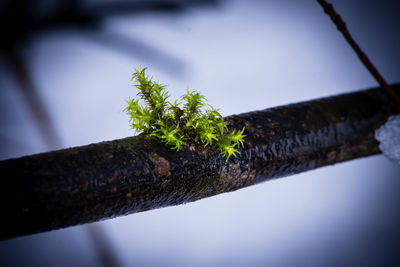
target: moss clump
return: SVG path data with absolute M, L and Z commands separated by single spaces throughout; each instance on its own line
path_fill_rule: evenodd
M 238 130 L 228 131 L 227 124 L 218 111 L 206 103 L 206 99 L 199 92 L 186 90 L 188 91 L 177 101 L 176 99 L 173 103 L 168 101 L 169 96 L 166 90 L 166 86 L 155 81 L 145 73 L 147 68 L 135 69 L 132 78 L 136 83 L 136 87 L 139 89 L 138 98 L 134 99 L 130 99 L 126 101 L 128 105 L 124 110 L 130 117 L 130 122 L 131 128 L 137 132 L 146 134 L 157 137 L 172 148 L 179 151 L 185 145 L 193 143 L 219 150 L 220 154 L 228 161 L 231 156 L 237 156 L 238 152 L 238 148 L 244 146 L 244 129 Z M 142 99 L 143 105 L 138 101 Z

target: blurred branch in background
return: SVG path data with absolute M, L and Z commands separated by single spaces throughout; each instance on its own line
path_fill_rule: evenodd
M 59 137 L 54 127 L 51 116 L 46 107 L 46 105 L 43 101 L 34 83 L 30 72 L 27 70 L 26 57 L 23 52 L 23 49 L 16 44 L 7 47 L 3 44 L 0 54 L 6 62 L 6 65 L 14 75 L 17 82 L 17 89 L 19 89 L 20 94 L 23 98 L 25 103 L 30 111 L 44 141 L 45 141 L 48 150 L 62 147 Z
M 0 42 L 0 55 L 5 61 L 18 83 L 18 87 L 26 103 L 29 108 L 38 127 L 50 148 L 54 148 L 56 144 L 60 144 L 52 122 L 51 117 L 42 100 L 35 85 L 34 80 L 27 67 L 29 60 L 29 47 L 38 35 L 44 35 L 52 31 L 61 31 L 68 28 L 72 28 L 78 33 L 83 33 L 86 37 L 94 39 L 98 42 L 128 55 L 138 56 L 155 65 L 159 66 L 166 71 L 175 74 L 182 73 L 184 63 L 160 50 L 156 46 L 147 44 L 142 41 L 103 31 L 102 26 L 103 21 L 112 16 L 125 15 L 135 15 L 154 12 L 173 13 L 185 12 L 187 9 L 199 6 L 216 6 L 218 2 L 214 0 L 204 1 L 94 1 L 88 3 L 77 0 L 47 1 L 43 0 L 12 0 L 0 2 L 0 29 L 1 33 Z

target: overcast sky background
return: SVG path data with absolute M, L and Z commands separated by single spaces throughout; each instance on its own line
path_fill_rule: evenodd
M 102 23 L 104 31 L 96 32 L 62 29 L 37 35 L 24 52 L 29 61 L 28 67 L 42 98 L 50 112 L 63 148 L 121 138 L 132 135 L 124 109 L 126 99 L 137 94 L 130 80 L 133 67 L 146 66 L 155 78 L 168 85 L 172 98 L 177 98 L 189 88 L 200 92 L 225 116 L 378 86 L 316 1 L 244 1 L 222 1 L 219 5 L 192 8 L 180 13 L 161 13 L 129 14 L 111 17 Z M 180 206 L 165 208 L 99 222 L 122 266 L 400 266 L 400 194 L 400 167 L 379 155 L 339 164 L 276 180 Z M 400 3 L 396 1 L 332 1 L 335 7 L 347 24 L 351 33 L 389 83 L 400 83 Z M 0 266 L 100 266 L 100 262 L 85 225 L 0 242 Z M 13 75 L 0 58 L 0 159 L 44 152 L 47 148 L 19 92 Z

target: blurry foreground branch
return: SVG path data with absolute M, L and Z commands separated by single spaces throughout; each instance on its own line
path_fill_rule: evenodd
M 176 153 L 148 136 L 139 136 L 12 159 L 0 161 L 0 203 L 3 216 L 0 239 L 6 239 L 22 235 L 31 234 L 133 213 L 190 202 L 218 194 L 232 191 L 270 179 L 290 175 L 319 167 L 378 153 L 379 151 L 373 132 L 387 120 L 388 116 L 397 113 L 394 103 L 378 88 L 232 116 L 226 118 L 232 128 L 240 129 L 245 127 L 246 141 L 239 157 L 231 159 L 228 163 L 216 152 L 209 151 L 197 152 L 187 147 L 182 151 Z M 399 93 L 400 85 L 392 85 L 394 89 Z

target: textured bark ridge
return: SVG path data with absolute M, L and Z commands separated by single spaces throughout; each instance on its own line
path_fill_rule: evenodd
M 0 181 L 1 209 L 4 215 L 2 219 L 3 226 L 0 232 L 0 239 L 6 239 L 22 235 L 31 234 L 147 210 L 185 203 L 222 193 L 232 191 L 270 179 L 286 176 L 319 167 L 378 153 L 379 149 L 374 137 L 374 130 L 384 123 L 389 116 L 397 112 L 393 102 L 377 88 L 232 116 L 226 118 L 232 128 L 240 129 L 245 125 L 245 145 L 239 157 L 233 158 L 227 163 L 217 152 L 207 150 L 196 151 L 189 147 L 177 152 L 170 149 L 156 140 L 147 136 L 132 137 L 2 161 L 0 163 Z M 394 85 L 395 90 L 399 91 L 400 85 Z

